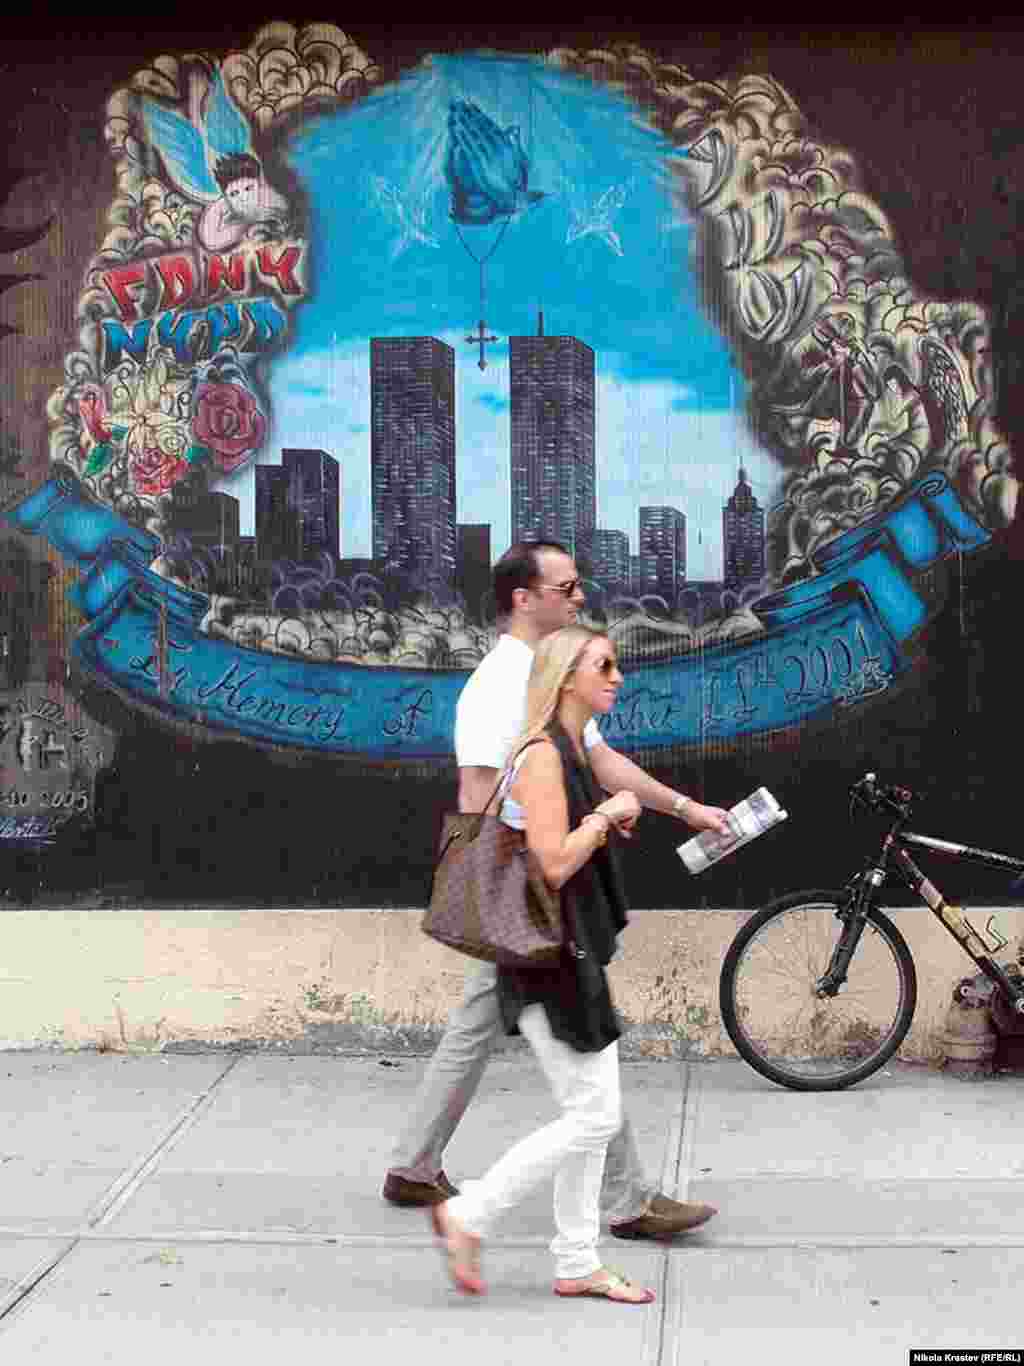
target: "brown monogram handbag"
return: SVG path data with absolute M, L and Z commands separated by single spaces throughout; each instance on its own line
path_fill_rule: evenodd
M 558 959 L 563 939 L 560 895 L 546 885 L 535 857 L 527 848 L 524 832 L 512 829 L 487 811 L 502 786 L 500 782 L 481 813 L 448 812 L 444 818 L 428 909 L 420 926 L 425 934 L 468 956 L 505 966 L 528 967 L 552 964 Z

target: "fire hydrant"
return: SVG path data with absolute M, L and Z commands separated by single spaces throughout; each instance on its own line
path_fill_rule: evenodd
M 945 1027 L 939 1038 L 944 1054 L 944 1068 L 954 1074 L 966 1078 L 983 1078 L 992 1075 L 997 1036 L 991 1025 L 988 1008 L 992 984 L 983 977 L 978 979 L 966 978 L 957 984 L 947 1013 Z

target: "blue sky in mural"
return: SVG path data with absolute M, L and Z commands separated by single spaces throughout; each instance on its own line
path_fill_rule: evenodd
M 477 55 L 434 58 L 350 110 L 320 116 L 293 136 L 286 155 L 310 195 L 311 298 L 295 310 L 293 343 L 269 375 L 274 428 L 262 458 L 277 463 L 282 446 L 318 446 L 333 454 L 342 466 L 342 554 L 370 555 L 369 339 L 374 336 L 433 335 L 456 350 L 457 520 L 490 523 L 495 556 L 509 541 L 509 336 L 535 333 L 542 308 L 546 333 L 579 337 L 596 352 L 598 525 L 626 530 L 636 551 L 638 506 L 668 504 L 688 514 L 689 577 L 717 577 L 721 562 L 721 507 L 743 462 L 763 503 L 771 502 L 775 467 L 756 447 L 739 413 L 744 388 L 723 341 L 701 311 L 691 264 L 691 229 L 669 190 L 668 160 L 679 153 L 637 118 L 635 108 L 605 87 L 569 76 L 538 60 Z M 468 139 L 504 139 L 490 168 L 519 194 L 516 212 L 506 225 L 455 226 L 445 165 L 452 101 L 470 101 Z M 478 348 L 465 341 L 482 316 L 499 341 L 487 347 L 487 369 L 478 369 Z M 483 313 L 479 260 L 487 254 Z M 251 498 L 242 494 L 243 516 L 252 519 Z

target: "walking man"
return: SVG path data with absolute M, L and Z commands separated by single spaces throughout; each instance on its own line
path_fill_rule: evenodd
M 498 641 L 468 680 L 456 708 L 455 745 L 459 774 L 459 809 L 464 812 L 481 811 L 493 793 L 509 753 L 524 723 L 527 686 L 535 647 L 546 635 L 574 622 L 585 599 L 576 565 L 564 546 L 552 541 L 514 544 L 494 567 L 493 578 L 498 613 L 505 627 Z M 501 1029 L 495 967 L 478 964 L 468 979 L 462 1003 L 454 1011 L 395 1146 L 383 1189 L 384 1199 L 399 1206 L 420 1206 L 440 1203 L 458 1193 L 443 1171 L 443 1153 L 474 1095 Z M 601 1197 L 602 1212 L 612 1234 L 624 1238 L 667 1238 L 700 1225 L 717 1212 L 710 1205 L 676 1202 L 654 1188 L 642 1168 L 628 1116 L 608 1147 Z M 680 818 L 695 830 L 726 830 L 726 811 L 700 803 L 660 783 L 605 742 L 592 719 L 584 733 L 591 768 L 599 784 L 608 791 L 631 790 L 643 806 Z

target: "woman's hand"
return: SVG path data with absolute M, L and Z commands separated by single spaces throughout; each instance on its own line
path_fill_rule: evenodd
M 596 811 L 608 818 L 620 834 L 626 838 L 630 838 L 642 810 L 641 804 L 634 793 L 625 789 L 618 792 L 597 807 Z

